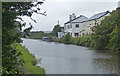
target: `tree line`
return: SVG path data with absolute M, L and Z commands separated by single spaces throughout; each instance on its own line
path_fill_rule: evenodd
M 55 25 L 53 29 L 50 33 L 46 33 L 43 31 L 33 31 L 28 34 L 31 35 L 25 38 L 39 39 L 42 39 L 44 37 L 58 37 L 58 32 L 60 32 L 62 31 L 60 30 L 64 28 L 59 25 Z

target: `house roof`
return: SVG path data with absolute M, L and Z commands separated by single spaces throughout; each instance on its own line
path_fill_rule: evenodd
M 84 20 L 77 22 L 72 22 L 75 23 L 81 23 L 93 20 L 98 19 L 104 16 L 109 13 L 111 12 L 107 11 L 106 12 L 102 12 L 94 15 L 86 20 Z M 85 17 L 86 16 L 81 15 L 80 16 L 76 18 L 65 23 L 66 24 L 70 23 L 70 22 L 75 20 L 81 17 Z M 88 17 L 86 17 L 86 18 L 87 18 Z
M 85 22 L 93 20 L 98 19 L 104 16 L 109 13 L 111 12 L 107 11 L 105 12 L 99 13 L 94 15 L 88 19 L 82 22 Z
M 67 24 L 70 23 L 70 22 L 75 20 L 81 17 L 85 17 L 84 15 L 81 15 L 77 17 L 76 18 L 65 23 L 63 24 Z M 81 20 L 80 22 L 82 22 Z M 86 18 L 87 18 L 88 17 L 86 17 Z

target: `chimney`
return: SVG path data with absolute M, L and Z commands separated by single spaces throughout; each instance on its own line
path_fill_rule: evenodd
M 74 12 L 72 15 L 72 20 L 76 18 L 76 16 Z
M 69 20 L 72 20 L 72 15 L 69 15 Z

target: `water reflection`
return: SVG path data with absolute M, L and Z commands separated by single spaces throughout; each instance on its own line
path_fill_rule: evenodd
M 37 59 L 42 59 L 40 62 L 39 60 L 37 65 L 39 65 L 45 68 L 47 74 L 104 74 L 119 73 L 117 72 L 118 68 L 118 60 L 117 53 L 111 53 L 108 51 L 97 51 L 90 48 L 83 47 L 79 46 L 71 45 L 67 45 L 59 43 L 53 43 L 55 42 L 49 43 L 51 42 L 46 42 L 39 40 L 27 39 L 23 39 L 23 45 L 26 45 L 31 53 L 35 55 Z
M 102 68 L 106 70 L 111 74 L 111 73 L 114 74 L 118 74 L 118 58 L 116 57 L 112 57 L 108 58 L 95 58 L 93 61 L 94 65 L 95 63 L 97 67 Z

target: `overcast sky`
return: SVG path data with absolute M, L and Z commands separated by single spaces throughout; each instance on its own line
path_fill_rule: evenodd
M 115 10 L 118 6 L 118 1 L 120 0 L 99 0 L 99 2 L 93 2 L 96 0 L 88 0 L 90 1 L 86 0 L 47 0 L 39 7 L 41 8 L 41 12 L 47 11 L 46 12 L 47 16 L 37 15 L 38 14 L 33 14 L 32 18 L 34 18 L 37 22 L 38 23 L 34 23 L 30 18 L 24 17 L 23 18 L 27 23 L 30 22 L 32 23 L 33 27 L 32 31 L 52 31 L 52 30 L 55 24 L 56 26 L 57 22 L 58 21 L 59 21 L 61 26 L 63 26 L 65 22 L 67 22 L 69 19 L 69 15 L 73 13 L 75 13 L 77 17 L 81 15 L 83 15 L 87 17 L 91 17 L 93 15 L 97 13 L 104 12 L 108 10 L 110 11 Z

